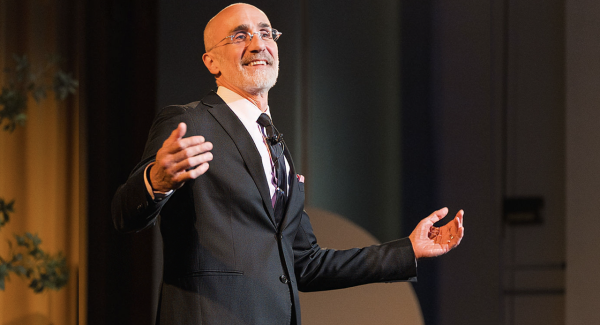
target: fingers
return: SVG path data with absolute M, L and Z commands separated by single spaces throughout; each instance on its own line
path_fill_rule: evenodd
M 186 127 L 186 123 L 180 123 L 177 128 L 173 130 L 167 141 L 166 139 L 161 149 L 162 153 L 158 153 L 157 156 L 165 156 L 168 166 L 172 166 L 174 168 L 173 172 L 177 173 L 186 169 L 193 168 L 202 163 L 212 160 L 212 154 L 205 154 L 213 148 L 213 144 L 207 141 L 203 136 L 193 136 L 186 138 L 181 138 L 185 135 Z
M 455 242 L 453 245 L 453 247 L 455 247 L 459 245 L 464 235 L 464 228 L 461 227 L 459 230 L 459 232 Z
M 426 218 L 426 220 L 432 223 L 432 224 L 437 222 L 446 216 L 448 212 L 448 208 L 445 207 L 441 209 L 433 212 L 433 213 Z
M 447 245 L 447 248 L 451 249 L 460 243 L 461 238 L 464 234 L 464 228 L 462 225 L 462 219 L 464 214 L 464 210 L 460 210 L 452 221 L 443 226 L 439 228 L 432 226 L 430 232 L 430 239 L 433 239 L 436 244 Z
M 457 222 L 459 227 L 462 227 L 463 225 L 464 210 L 461 209 L 457 214 L 456 213 L 455 219 Z
M 188 180 L 197 178 L 208 170 L 209 166 L 208 162 L 213 160 L 213 156 L 211 152 L 213 145 L 202 136 L 193 136 L 184 138 L 187 128 L 186 123 L 180 123 L 177 127 L 164 142 L 162 147 L 158 150 L 154 166 L 150 171 L 151 184 L 155 190 L 166 191 L 179 188 Z
M 463 220 L 464 214 L 464 210 L 460 210 L 457 214 L 455 218 L 456 222 L 456 225 L 459 231 L 460 230 L 462 229 L 464 232 L 464 225 Z
M 197 168 L 202 164 L 207 163 L 213 159 L 213 156 L 211 152 L 204 152 L 204 153 L 190 157 L 180 161 L 173 167 L 176 172 L 183 171 Z
M 187 125 L 185 123 L 181 122 L 176 129 L 174 129 L 169 137 L 165 142 L 165 145 L 168 141 L 168 143 L 172 143 L 182 138 L 185 134 L 187 129 Z
M 173 160 L 178 163 L 189 158 L 195 157 L 204 153 L 208 153 L 213 147 L 212 142 L 205 142 L 203 137 L 199 136 L 194 138 L 196 139 L 186 138 L 177 142 L 182 143 L 186 146 L 178 151 L 173 152 Z M 184 141 L 189 139 L 191 141 Z
M 464 235 L 464 231 L 463 222 L 464 211 L 460 210 L 457 214 L 454 220 L 454 226 L 451 226 L 449 229 L 451 235 L 450 236 L 449 244 L 451 249 L 459 245 Z
M 206 142 L 204 136 L 190 136 L 192 137 L 174 139 L 174 140 L 170 137 L 163 143 L 163 147 L 167 153 L 174 154 L 178 153 L 185 150 L 185 149 L 204 144 L 205 143 L 209 143 L 211 142 Z M 212 149 L 212 143 L 210 147 L 208 150 Z
M 191 169 L 181 174 L 183 181 L 192 180 L 190 179 L 195 179 L 206 172 L 209 168 L 209 164 L 210 163 L 206 162 L 199 165 L 194 169 Z
M 182 184 L 190 180 L 195 179 L 205 173 L 209 168 L 209 162 L 205 162 L 200 164 L 196 167 L 197 168 L 182 171 L 177 174 L 173 176 L 171 180 L 173 184 Z

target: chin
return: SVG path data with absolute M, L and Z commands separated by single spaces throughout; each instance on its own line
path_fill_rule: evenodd
M 258 93 L 267 91 L 273 87 L 276 83 L 278 75 L 277 69 L 267 69 L 263 70 L 257 71 L 251 75 L 244 72 L 242 72 L 243 87 L 241 87 L 251 93 Z

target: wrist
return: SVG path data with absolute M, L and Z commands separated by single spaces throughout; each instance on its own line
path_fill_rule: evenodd
M 160 189 L 155 187 L 152 182 L 151 174 L 151 170 L 155 163 L 153 162 L 146 168 L 145 177 L 150 191 L 152 192 L 151 195 L 154 201 L 161 201 L 170 195 L 173 191 L 174 190 L 168 190 L 164 191 Z
M 415 259 L 420 259 L 421 257 L 421 255 L 419 254 L 417 249 L 415 245 L 415 239 L 412 233 L 408 238 L 411 244 L 411 245 Z
M 152 167 L 153 167 L 155 163 L 153 162 L 151 163 L 150 163 L 146 169 L 146 178 L 149 185 L 152 190 L 152 191 L 156 191 L 156 189 L 153 184 L 151 174 Z

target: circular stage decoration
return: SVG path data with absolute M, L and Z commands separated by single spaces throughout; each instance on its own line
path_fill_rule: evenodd
M 300 298 L 302 314 L 302 323 L 309 325 L 363 325 L 367 324 L 390 325 L 423 325 L 424 323 L 419 303 L 410 283 L 404 282 L 396 283 L 381 283 L 364 285 L 345 289 L 319 292 L 300 293 Z M 306 211 L 310 217 L 314 232 L 317 237 L 320 246 L 338 249 L 369 246 L 380 242 L 365 230 L 342 216 L 320 209 L 307 207 Z

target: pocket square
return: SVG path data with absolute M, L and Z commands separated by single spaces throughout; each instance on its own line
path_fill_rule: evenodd
M 304 183 L 304 176 L 299 174 L 297 174 L 298 182 L 300 183 Z

